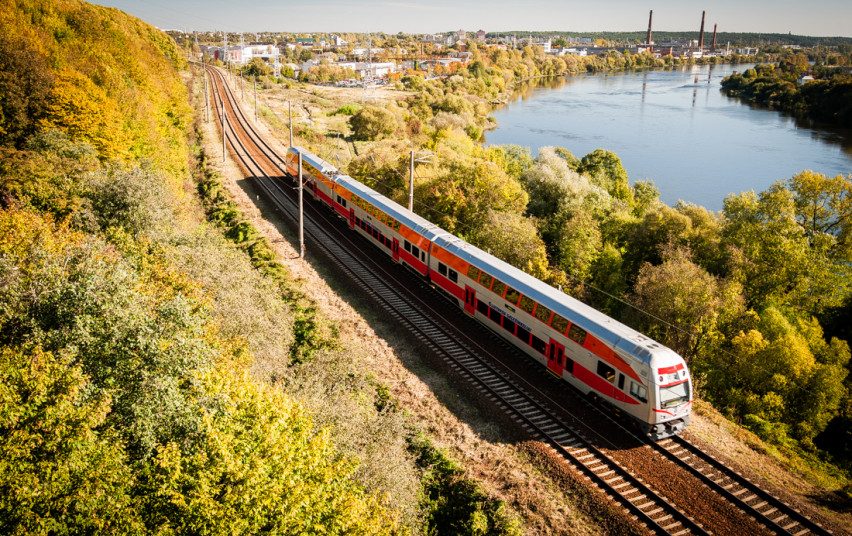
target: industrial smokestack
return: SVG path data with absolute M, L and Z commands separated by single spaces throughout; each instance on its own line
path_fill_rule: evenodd
M 699 40 L 698 49 L 703 51 L 704 45 L 704 37 L 705 17 L 706 11 L 702 11 L 702 15 L 701 22 Z
M 652 24 L 653 10 L 650 10 L 649 17 L 648 28 L 647 32 L 646 43 L 650 45 L 653 43 L 652 38 Z
M 714 26 L 712 38 L 711 50 L 715 50 L 717 45 L 717 40 L 716 42 L 717 34 L 717 25 L 718 24 L 714 23 Z

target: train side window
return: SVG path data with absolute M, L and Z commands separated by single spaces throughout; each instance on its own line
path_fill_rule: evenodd
M 631 381 L 630 388 L 630 394 L 643 402 L 647 402 L 647 392 L 646 388 Z
M 506 286 L 506 285 L 498 280 L 495 280 L 495 282 L 492 288 L 492 292 L 502 297 L 504 292 L 505 292 Z
M 356 216 L 355 218 L 355 222 L 356 226 L 361 226 L 361 219 Z
M 451 269 L 449 269 L 449 278 L 452 282 L 457 283 L 458 281 L 458 274 L 455 270 Z
M 531 347 L 543 355 L 545 355 L 545 351 L 547 346 L 545 342 L 539 338 L 534 335 L 533 334 Z
M 414 257 L 419 259 L 420 255 L 420 251 L 418 247 L 413 245 L 411 245 L 411 252 Z
M 495 279 L 491 276 L 485 273 L 484 272 L 481 276 L 479 281 L 482 286 L 488 289 L 490 289 L 491 285 L 494 280 Z
M 565 318 L 557 314 L 553 318 L 551 325 L 556 331 L 560 333 L 564 333 L 566 328 L 567 328 L 568 322 Z
M 426 262 L 426 253 L 427 252 L 423 251 L 421 253 L 421 260 L 424 262 Z
M 573 375 L 574 371 L 574 361 L 571 359 L 566 357 L 566 361 L 565 368 L 568 372 L 569 373 Z
M 539 304 L 535 311 L 534 315 L 537 319 L 546 324 L 549 320 L 551 315 L 551 311 L 547 308 L 540 304 Z
M 526 296 L 522 296 L 520 302 L 520 308 L 531 315 L 535 304 L 534 300 Z
M 618 388 L 623 391 L 625 382 L 625 377 L 623 374 L 619 374 L 618 384 Z
M 529 342 L 530 332 L 524 328 L 519 325 L 518 328 L 516 336 L 523 341 L 528 344 L 529 344 Z
M 516 305 L 521 294 L 516 290 L 512 288 L 508 288 L 505 296 L 505 300 L 511 304 Z
M 404 243 L 404 247 L 405 251 L 409 252 L 410 254 L 411 250 L 411 244 L 409 241 L 405 240 Z
M 446 265 L 440 262 L 438 264 L 438 268 L 439 274 L 440 274 L 446 277 L 448 274 Z
M 616 374 L 615 369 L 601 361 L 598 361 L 597 366 L 597 374 L 611 383 L 614 383 Z
M 471 265 L 468 269 L 467 276 L 474 281 L 477 281 L 480 276 L 481 272 L 479 269 Z
M 504 317 L 503 322 L 503 328 L 509 332 L 514 334 L 515 326 L 516 326 L 515 322 L 511 320 L 507 317 Z
M 492 307 L 490 310 L 489 318 L 493 321 L 499 325 L 503 324 L 502 323 L 502 313 L 501 313 L 496 309 Z
M 575 324 L 572 324 L 568 332 L 568 337 L 579 345 L 583 345 L 584 342 L 587 335 L 587 332 Z
M 478 312 L 486 316 L 488 316 L 489 309 L 488 304 L 480 300 L 478 300 L 477 307 Z

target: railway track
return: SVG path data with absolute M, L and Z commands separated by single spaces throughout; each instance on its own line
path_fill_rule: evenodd
M 660 452 L 670 459 L 686 468 L 707 485 L 739 506 L 745 511 L 757 519 L 769 529 L 778 534 L 790 534 L 796 536 L 803 536 L 807 534 L 831 534 L 826 529 L 810 518 L 799 512 L 785 502 L 754 484 L 743 476 L 683 437 L 676 436 L 656 443 L 650 443 L 651 447 Z
M 526 380 L 513 376 L 481 356 L 490 353 L 456 328 L 453 320 L 437 321 L 444 315 L 410 292 L 398 290 L 411 285 L 410 277 L 403 283 L 395 266 L 375 262 L 362 248 L 372 248 L 371 244 L 341 227 L 339 219 L 306 203 L 305 230 L 313 249 L 317 250 L 412 334 L 487 398 L 537 438 L 548 443 L 553 450 L 652 532 L 659 534 L 708 534 L 707 530 L 600 447 L 601 438 L 595 438 L 592 428 L 569 423 L 552 410 L 553 403 L 559 404 Z M 744 478 L 682 438 L 675 438 L 658 443 L 649 442 L 648 447 L 692 475 L 735 507 L 753 517 L 770 531 L 779 534 L 831 534 L 816 523 Z M 254 177 L 278 210 L 295 221 L 297 214 L 292 198 L 294 187 L 284 184 L 285 171 L 282 158 L 257 133 L 239 107 L 221 72 L 205 66 L 213 81 L 210 89 L 222 99 L 214 99 L 218 119 L 224 106 L 227 139 L 232 155 L 247 174 Z

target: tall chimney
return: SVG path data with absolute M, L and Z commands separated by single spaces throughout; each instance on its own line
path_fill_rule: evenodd
M 716 49 L 717 43 L 716 39 L 717 35 L 717 25 L 715 22 L 713 31 L 711 49 L 714 50 Z
M 702 11 L 702 16 L 700 30 L 698 49 L 703 51 L 704 45 L 704 37 L 705 15 L 706 11 Z
M 653 10 L 650 10 L 649 17 L 648 27 L 646 40 L 646 44 L 651 45 L 652 43 L 652 24 Z

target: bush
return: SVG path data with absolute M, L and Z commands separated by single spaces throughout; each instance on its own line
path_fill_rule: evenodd
M 401 127 L 398 117 L 390 110 L 376 106 L 366 106 L 353 115 L 350 119 L 350 125 L 355 139 L 369 141 L 379 140 L 393 136 Z
M 351 104 L 346 104 L 340 107 L 330 115 L 347 115 L 352 116 L 359 112 L 362 108 L 362 106 L 358 104 L 350 103 Z

